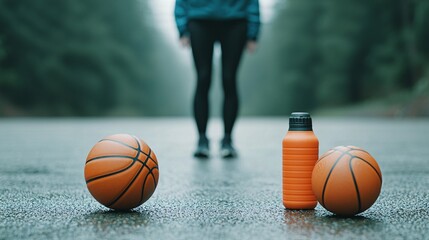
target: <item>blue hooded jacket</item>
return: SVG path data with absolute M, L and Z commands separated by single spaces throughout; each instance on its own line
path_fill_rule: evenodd
M 187 24 L 190 19 L 215 19 L 219 20 L 236 19 L 247 19 L 248 25 L 248 30 L 247 35 L 249 40 L 255 40 L 257 39 L 260 26 L 260 22 L 259 1 L 257 0 L 176 0 L 175 11 L 175 17 L 180 36 L 188 34 Z

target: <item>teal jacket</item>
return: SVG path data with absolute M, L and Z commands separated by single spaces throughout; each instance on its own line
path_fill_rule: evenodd
M 248 30 L 247 35 L 249 40 L 257 40 L 260 26 L 260 21 L 259 0 L 176 0 L 175 11 L 175 17 L 180 36 L 188 34 L 187 24 L 190 19 L 215 19 L 219 20 L 236 19 L 247 19 L 248 25 Z

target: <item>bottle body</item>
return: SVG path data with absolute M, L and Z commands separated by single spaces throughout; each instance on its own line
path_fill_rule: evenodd
M 282 142 L 282 147 L 283 193 L 283 203 L 286 208 L 291 209 L 314 209 L 317 204 L 317 200 L 312 190 L 311 179 L 314 166 L 318 159 L 319 147 L 319 141 L 312 130 L 300 131 L 293 131 L 289 130 Z

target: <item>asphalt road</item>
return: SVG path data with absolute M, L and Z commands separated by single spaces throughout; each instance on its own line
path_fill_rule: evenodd
M 236 144 L 240 152 L 240 158 L 233 160 L 220 159 L 217 152 L 222 130 L 219 120 L 210 122 L 210 133 L 213 157 L 205 161 L 193 159 L 191 155 L 195 142 L 195 131 L 191 119 L 132 119 L 0 119 L 0 239 L 241 239 L 363 239 L 428 239 L 429 223 L 429 120 L 415 120 L 314 118 L 314 130 L 320 141 L 320 154 L 337 145 L 353 145 L 362 147 L 371 153 L 378 161 L 383 174 L 383 185 L 380 197 L 370 209 L 354 218 L 337 218 L 319 206 L 313 211 L 285 211 L 281 201 L 281 141 L 287 129 L 287 118 L 242 119 L 238 123 L 235 134 Z M 111 211 L 97 203 L 87 191 L 83 175 L 83 168 L 86 156 L 93 145 L 103 137 L 116 133 L 128 133 L 139 136 L 149 144 L 158 156 L 160 168 L 160 179 L 158 187 L 151 199 L 134 211 L 122 213 Z

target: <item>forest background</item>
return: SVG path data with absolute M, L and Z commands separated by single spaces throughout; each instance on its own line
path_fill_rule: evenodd
M 0 116 L 179 116 L 190 115 L 193 89 L 195 82 L 190 51 L 179 47 L 177 32 L 170 27 L 165 35 L 162 25 L 166 22 L 173 27 L 173 2 L 161 7 L 163 13 L 172 16 L 166 20 L 159 17 L 150 0 L 87 0 L 83 1 L 65 0 L 0 0 Z M 246 54 L 240 73 L 239 82 L 243 116 L 286 115 L 293 111 L 311 111 L 334 114 L 372 114 L 394 116 L 429 116 L 429 1 L 423 0 L 289 0 L 273 2 L 270 6 L 274 14 L 270 19 L 264 16 L 257 54 Z M 217 78 L 211 98 L 214 103 L 214 114 L 220 114 L 221 98 L 220 84 Z M 219 69 L 218 56 L 214 67 Z M 263 7 L 266 0 L 260 0 Z

